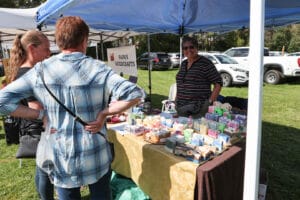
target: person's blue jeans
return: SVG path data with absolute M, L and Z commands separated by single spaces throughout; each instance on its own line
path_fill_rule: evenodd
M 37 166 L 36 168 L 36 172 L 35 181 L 37 191 L 41 200 L 54 200 L 54 187 L 52 183 L 51 184 L 50 179 L 47 173 L 46 173 L 41 169 Z
M 90 194 L 90 200 L 111 200 L 112 196 L 110 187 L 110 183 L 111 175 L 112 171 L 110 169 L 109 172 L 99 179 L 96 183 L 88 185 L 89 186 Z M 80 187 L 76 188 L 66 188 L 56 187 L 57 192 L 60 200 L 81 200 Z

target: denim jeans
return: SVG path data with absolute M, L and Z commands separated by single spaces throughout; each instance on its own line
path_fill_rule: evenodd
M 50 179 L 47 173 L 46 173 L 41 169 L 37 166 L 36 168 L 36 172 L 35 181 L 37 191 L 41 200 L 54 200 L 54 187 L 52 183 L 51 184 Z
M 89 186 L 90 194 L 90 200 L 111 200 L 112 198 L 111 190 L 110 187 L 110 183 L 111 175 L 112 171 L 110 169 L 109 172 L 99 179 L 96 183 L 88 185 Z M 56 187 L 59 198 L 59 199 L 64 200 L 81 200 L 80 187 L 76 188 L 64 188 Z

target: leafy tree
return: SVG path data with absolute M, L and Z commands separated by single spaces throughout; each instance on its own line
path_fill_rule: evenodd
M 300 24 L 295 25 L 291 26 L 291 30 L 292 38 L 289 44 L 288 48 L 288 52 L 299 52 L 300 50 Z
M 291 30 L 290 32 L 290 27 L 283 27 L 276 29 L 273 35 L 272 42 L 270 44 L 269 48 L 272 50 L 280 51 L 284 48 L 287 48 L 289 45 L 290 41 L 292 37 Z
M 249 44 L 249 29 L 243 28 L 242 29 L 235 31 L 237 36 L 237 46 L 248 46 Z
M 170 34 L 152 34 L 154 35 L 150 35 L 150 51 L 155 52 L 179 52 L 180 44 L 180 38 L 178 35 Z M 140 35 L 134 37 L 134 44 L 136 45 L 137 49 L 137 56 L 141 55 L 143 53 L 148 51 L 148 42 L 147 35 Z
M 290 42 L 288 48 L 288 52 L 300 52 L 300 38 L 298 37 L 293 37 Z
M 215 42 L 217 35 L 216 33 L 211 33 L 207 32 L 209 33 L 203 33 L 195 34 L 198 40 L 199 48 L 200 51 L 212 51 L 214 47 Z
M 226 34 L 221 34 L 216 36 L 215 39 L 212 50 L 217 51 L 224 51 L 234 46 L 238 46 L 237 43 L 238 39 L 238 35 L 236 31 L 231 31 L 233 32 L 224 33 Z
M 15 2 L 11 0 L 0 0 L 0 7 L 11 8 L 15 8 L 16 6 Z
M 47 0 L 0 0 L 0 7 L 13 8 L 30 8 L 35 7 L 46 1 Z

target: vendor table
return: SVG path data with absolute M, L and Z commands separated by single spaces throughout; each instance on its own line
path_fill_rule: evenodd
M 164 145 L 155 145 L 145 142 L 142 137 L 129 134 L 122 135 L 118 133 L 118 126 L 112 127 L 108 131 L 108 139 L 114 143 L 115 151 L 115 159 L 112 165 L 113 170 L 117 173 L 132 179 L 140 188 L 154 200 L 178 200 L 201 199 L 215 200 L 219 199 L 226 200 L 242 199 L 243 185 L 244 155 L 244 147 L 234 145 L 220 155 L 205 163 L 200 166 L 179 156 L 175 156 L 164 149 Z

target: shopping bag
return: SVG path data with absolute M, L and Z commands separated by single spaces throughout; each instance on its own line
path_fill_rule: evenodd
M 36 156 L 36 152 L 38 144 L 40 140 L 40 135 L 24 135 L 20 137 L 20 142 L 18 150 L 16 154 L 16 158 L 35 158 Z
M 45 128 L 47 129 L 43 132 L 42 132 L 40 141 L 37 148 L 36 159 L 36 163 L 38 167 L 48 174 L 51 174 L 54 170 L 55 169 L 54 158 L 53 148 L 52 145 L 54 144 L 55 140 L 54 135 L 56 134 L 51 134 L 50 132 L 50 128 Z
M 36 156 L 37 147 L 40 140 L 41 134 L 43 130 L 42 124 L 43 125 L 42 121 L 34 120 L 27 120 L 23 119 L 21 120 L 20 133 L 20 142 L 18 150 L 16 154 L 16 158 L 35 158 Z

